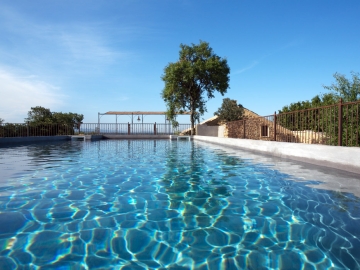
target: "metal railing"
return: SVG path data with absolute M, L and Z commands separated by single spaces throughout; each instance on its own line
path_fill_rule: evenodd
M 180 124 L 176 127 L 174 127 L 170 124 L 146 123 L 133 123 L 135 124 L 125 123 L 118 124 L 112 123 L 108 123 L 110 124 L 104 123 L 99 124 L 97 123 L 89 123 L 87 124 L 82 124 L 81 129 L 82 133 L 87 134 L 103 134 L 126 135 L 136 134 L 139 135 L 179 135 L 185 133 L 190 129 L 191 125 L 189 124 Z
M 241 138 L 261 140 L 269 140 L 273 141 L 301 143 L 316 144 L 339 146 L 360 146 L 360 101 L 343 103 L 341 101 L 337 104 L 302 110 L 259 117 L 248 118 L 241 120 L 227 123 L 228 131 L 228 137 L 235 138 Z
M 77 130 L 74 125 L 62 124 L 40 124 L 34 125 L 27 123 L 4 123 L 0 125 L 0 137 L 19 137 L 42 136 L 51 136 L 70 135 L 74 135 Z
M 75 134 L 98 135 L 106 134 L 121 135 L 183 135 L 190 130 L 191 124 L 180 124 L 178 127 L 174 127 L 170 124 L 144 123 L 134 123 L 136 124 L 124 123 L 83 123 L 79 126 L 77 125 L 55 124 L 39 124 L 35 125 L 30 123 L 4 123 L 0 125 L 0 137 L 19 137 L 42 136 L 77 135 Z

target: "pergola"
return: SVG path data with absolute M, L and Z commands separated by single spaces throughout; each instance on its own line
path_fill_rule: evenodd
M 131 116 L 131 122 L 133 125 L 133 119 L 134 115 L 138 115 L 138 119 L 136 120 L 140 121 L 140 114 L 141 116 L 141 120 L 143 124 L 143 121 L 144 115 L 164 115 L 165 119 L 165 125 L 167 120 L 168 120 L 166 116 L 166 112 L 158 112 L 140 111 L 108 111 L 110 112 L 102 113 L 98 112 L 98 124 L 100 124 L 100 118 L 105 115 L 115 115 L 116 117 L 116 125 L 117 123 L 117 117 L 120 115 L 126 115 Z M 188 112 L 185 112 L 181 113 L 176 113 L 176 115 L 189 115 L 192 113 Z

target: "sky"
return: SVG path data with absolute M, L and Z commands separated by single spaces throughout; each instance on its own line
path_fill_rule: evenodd
M 328 92 L 322 87 L 336 82 L 332 75 L 336 72 L 346 75 L 350 79 L 350 71 L 360 72 L 360 0 L 354 0 L 139 0 L 79 0 L 75 1 L 65 0 L 2 0 L 0 6 L 0 116 L 5 122 L 22 123 L 31 107 L 42 106 L 56 112 L 70 112 L 84 114 L 84 123 L 94 123 L 98 121 L 98 112 L 117 111 L 166 111 L 166 105 L 160 96 L 165 84 L 161 79 L 165 66 L 178 60 L 180 44 L 198 44 L 201 40 L 209 43 L 215 54 L 227 59 L 230 70 L 230 87 L 224 97 L 219 94 L 207 102 L 207 111 L 200 119 L 208 119 L 221 105 L 223 97 L 234 99 L 245 107 L 263 116 L 272 114 L 290 103 L 310 99 L 316 95 Z M 163 122 L 163 116 L 145 116 L 144 122 Z M 115 123 L 115 116 L 102 116 L 101 122 Z M 189 123 L 189 116 L 179 116 L 179 123 Z M 117 121 L 125 123 L 131 120 L 128 116 L 120 116 Z

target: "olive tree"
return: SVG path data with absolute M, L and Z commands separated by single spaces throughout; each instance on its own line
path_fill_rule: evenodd
M 240 120 L 243 116 L 244 112 L 244 108 L 241 104 L 237 104 L 237 100 L 232 100 L 229 98 L 224 98 L 221 107 L 213 114 L 218 116 L 219 121 L 229 122 L 232 121 Z
M 322 86 L 326 89 L 332 91 L 332 94 L 338 98 L 343 98 L 341 99 L 345 102 L 353 102 L 359 100 L 360 100 L 360 75 L 359 73 L 351 72 L 352 77 L 352 81 L 346 78 L 346 76 L 342 74 L 336 73 L 332 76 L 336 79 L 336 83 L 334 83 L 330 86 Z
M 82 121 L 84 117 L 82 114 L 73 113 L 51 112 L 50 109 L 39 106 L 35 106 L 37 107 L 31 107 L 31 109 L 28 113 L 28 117 L 26 119 L 25 117 L 25 122 L 28 122 L 32 124 L 58 124 L 77 125 L 81 124 Z
M 28 111 L 28 116 L 29 117 L 25 118 L 25 122 L 29 122 L 35 124 L 39 124 L 39 123 L 43 124 L 45 123 L 49 124 L 53 122 L 52 111 L 51 113 L 50 109 L 42 107 L 43 106 L 38 106 L 34 107 L 31 107 L 31 109 L 32 110 Z
M 164 82 L 165 86 L 162 92 L 162 97 L 166 104 L 167 108 L 167 115 L 173 126 L 177 126 L 176 114 L 186 111 L 190 111 L 191 131 L 192 136 L 195 132 L 194 122 L 199 119 L 206 111 L 206 101 L 214 97 L 215 90 L 223 96 L 229 87 L 229 76 L 230 70 L 226 59 L 222 58 L 215 54 L 207 42 L 201 41 L 198 45 L 194 44 L 189 45 L 180 44 L 179 60 L 174 63 L 169 63 L 164 69 L 164 73 L 161 78 Z
M 73 113 L 53 112 L 52 113 L 50 109 L 39 106 L 31 107 L 31 109 L 28 113 L 28 117 L 24 121 L 30 125 L 30 134 L 32 131 L 32 129 L 37 130 L 41 129 L 44 134 L 55 135 L 73 133 L 75 128 L 80 131 L 80 127 L 82 123 L 84 116 L 81 114 Z

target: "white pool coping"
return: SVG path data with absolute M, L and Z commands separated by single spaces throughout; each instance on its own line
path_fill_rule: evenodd
M 350 147 L 330 146 L 313 144 L 291 143 L 267 141 L 244 139 L 224 138 L 205 136 L 197 136 L 193 136 L 195 140 L 218 144 L 230 147 L 240 148 L 253 151 L 259 152 L 278 157 L 291 159 L 317 165 L 338 169 L 354 173 L 360 174 L 360 147 Z

